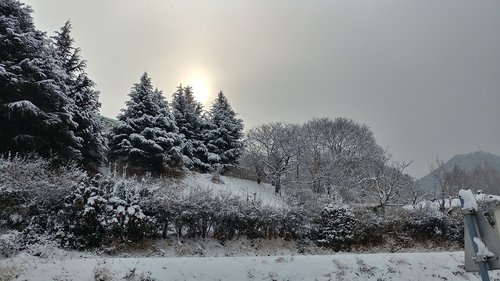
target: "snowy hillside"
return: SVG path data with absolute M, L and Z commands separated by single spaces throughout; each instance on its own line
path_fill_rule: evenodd
M 65 280 L 479 280 L 479 276 L 474 273 L 466 273 L 463 267 L 463 252 L 441 252 L 440 253 L 348 254 L 305 256 L 225 257 L 136 258 L 88 258 L 62 259 L 46 259 L 30 256 L 18 256 L 14 258 L 0 261 L 0 280 L 7 280 Z M 500 273 L 496 272 L 490 272 L 491 277 L 500 278 Z
M 209 189 L 216 193 L 228 194 L 232 194 L 246 200 L 252 201 L 255 200 L 261 200 L 264 205 L 269 205 L 277 207 L 287 206 L 283 198 L 278 195 L 275 195 L 273 186 L 266 183 L 259 184 L 254 181 L 239 179 L 230 177 L 220 176 L 220 183 L 213 183 L 211 174 L 202 174 L 191 172 L 183 178 L 178 184 L 186 188 L 191 188 L 196 187 Z

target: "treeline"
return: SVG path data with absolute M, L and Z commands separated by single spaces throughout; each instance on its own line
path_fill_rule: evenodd
M 251 129 L 247 136 L 247 152 L 242 162 L 249 169 L 260 179 L 269 181 L 275 188 L 275 193 L 280 193 L 283 187 L 308 187 L 315 193 L 328 194 L 346 199 L 352 202 L 373 202 L 383 205 L 403 199 L 408 200 L 411 190 L 415 190 L 414 180 L 403 172 L 410 163 L 402 163 L 391 160 L 391 155 L 376 143 L 373 134 L 367 126 L 345 118 L 337 118 L 333 120 L 328 118 L 312 120 L 303 124 L 275 123 L 267 124 Z
M 173 97 L 170 106 L 160 90 L 153 88 L 150 78 L 144 72 L 139 83 L 135 84 L 129 95 L 130 99 L 126 104 L 127 106 L 118 117 L 118 123 L 113 127 L 109 136 L 109 154 L 111 160 L 134 171 L 162 174 L 187 168 L 203 172 L 212 171 L 223 171 L 226 167 L 235 165 L 243 151 L 243 121 L 237 118 L 224 94 L 220 91 L 209 112 L 204 112 L 201 104 L 196 101 L 190 86 L 185 87 L 179 86 Z
M 242 151 L 243 121 L 237 118 L 224 94 L 220 92 L 209 111 L 205 112 L 200 104 L 194 98 L 191 87 L 179 86 L 169 106 L 161 91 L 153 88 L 150 79 L 145 72 L 139 82 L 132 88 L 127 106 L 118 117 L 119 122 L 112 130 L 109 140 L 102 132 L 98 98 L 100 93 L 95 90 L 95 84 L 86 74 L 86 61 L 81 58 L 80 49 L 74 46 L 74 41 L 71 37 L 71 23 L 67 23 L 51 37 L 36 29 L 31 16 L 32 10 L 17 0 L 8 0 L 0 2 L 0 117 L 0 153 L 34 153 L 55 160 L 57 165 L 70 161 L 80 164 L 88 171 L 94 172 L 109 159 L 136 172 L 150 172 L 158 174 L 188 168 L 202 171 L 219 170 L 236 163 Z
M 433 199 L 437 199 L 440 204 L 440 209 L 445 210 L 445 203 L 458 194 L 459 190 L 464 189 L 471 189 L 476 192 L 480 191 L 489 194 L 500 194 L 500 174 L 498 170 L 491 166 L 486 162 L 481 165 L 477 165 L 472 169 L 466 170 L 455 164 L 452 168 L 446 167 L 445 163 L 438 159 L 437 159 L 435 164 L 433 165 L 431 173 L 435 184 L 435 189 L 429 192 Z

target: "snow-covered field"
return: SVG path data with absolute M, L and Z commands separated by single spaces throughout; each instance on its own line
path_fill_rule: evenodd
M 62 259 L 51 258 L 47 259 L 25 255 L 20 255 L 10 259 L 0 260 L 0 280 L 121 280 L 479 280 L 478 274 L 466 273 L 463 267 L 463 252 L 439 252 L 437 253 L 405 253 L 317 255 L 311 256 L 298 255 L 243 257 L 182 257 L 152 258 L 98 258 L 98 257 Z M 490 271 L 490 277 L 498 281 L 500 277 L 499 271 Z

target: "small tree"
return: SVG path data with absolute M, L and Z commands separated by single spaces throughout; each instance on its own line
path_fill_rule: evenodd
M 340 205 L 328 204 L 322 211 L 319 219 L 319 223 L 315 238 L 315 242 L 319 245 L 333 248 L 336 251 L 349 249 L 354 239 L 354 229 L 356 221 L 353 211 L 346 205 Z
M 164 163 L 171 168 L 180 168 L 182 165 L 182 156 L 183 140 L 179 133 L 173 116 L 168 109 L 168 105 L 160 91 L 154 90 L 149 77 L 144 73 L 141 78 L 139 83 L 134 85 L 130 94 L 130 100 L 126 102 L 127 107 L 122 114 L 117 117 L 119 121 L 112 130 L 110 137 L 110 158 L 122 164 L 129 164 L 134 168 L 159 174 L 163 172 Z

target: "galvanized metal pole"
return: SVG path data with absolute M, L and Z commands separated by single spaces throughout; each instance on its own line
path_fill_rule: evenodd
M 464 214 L 465 222 L 469 231 L 469 236 L 472 241 L 472 245 L 474 252 L 474 256 L 476 257 L 476 261 L 482 281 L 490 281 L 488 270 L 485 257 L 477 255 L 478 251 L 478 245 L 474 242 L 474 238 L 478 237 L 480 240 L 480 238 L 476 229 L 475 216 L 475 212 L 468 210 L 464 210 Z M 460 199 L 463 208 L 464 203 L 463 199 Z

